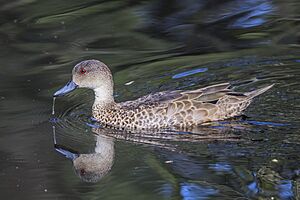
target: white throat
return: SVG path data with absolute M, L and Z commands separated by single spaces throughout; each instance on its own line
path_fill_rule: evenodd
M 113 157 L 114 151 L 114 142 L 112 138 L 105 137 L 100 135 L 101 136 L 97 136 L 97 140 L 95 148 L 95 152 L 102 155 L 102 157 Z
M 94 105 L 109 104 L 114 102 L 113 93 L 112 89 L 107 89 L 109 88 L 103 86 L 95 89 L 94 90 L 95 96 L 95 100 Z

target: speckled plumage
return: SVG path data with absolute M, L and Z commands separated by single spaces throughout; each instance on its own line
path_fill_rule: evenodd
M 199 125 L 206 122 L 222 120 L 236 116 L 241 115 L 243 112 L 251 102 L 254 97 L 268 90 L 271 86 L 266 87 L 262 89 L 247 93 L 236 93 L 229 89 L 229 83 L 224 83 L 195 90 L 187 91 L 166 91 L 147 95 L 136 100 L 119 103 L 113 103 L 106 107 L 97 104 L 93 106 L 93 116 L 100 122 L 109 126 L 127 129 L 142 129 L 173 128 L 184 128 Z
M 95 93 L 95 101 L 92 108 L 93 117 L 103 125 L 120 129 L 151 129 L 174 128 L 185 128 L 200 125 L 206 122 L 221 120 L 241 115 L 251 102 L 253 98 L 270 89 L 273 85 L 268 86 L 251 92 L 243 93 L 238 93 L 231 90 L 229 82 L 210 86 L 194 90 L 184 91 L 180 90 L 172 91 L 165 91 L 147 95 L 133 101 L 129 101 L 120 103 L 115 102 L 113 96 L 113 82 L 111 73 L 108 67 L 102 62 L 95 60 L 87 60 L 76 65 L 73 70 L 73 82 L 76 86 L 93 89 Z M 64 87 L 56 92 L 55 95 L 66 94 Z M 68 93 L 74 89 L 70 90 L 67 87 Z

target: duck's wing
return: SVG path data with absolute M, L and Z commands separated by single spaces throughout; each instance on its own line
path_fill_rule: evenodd
M 272 85 L 246 93 L 235 92 L 229 87 L 232 86 L 228 83 L 222 83 L 220 84 L 212 85 L 207 87 L 201 88 L 194 90 L 190 90 L 184 91 L 180 90 L 170 91 L 164 91 L 146 95 L 135 100 L 123 102 L 118 105 L 125 107 L 136 108 L 143 105 L 150 105 L 155 104 L 159 106 L 169 105 L 171 103 L 195 104 L 209 104 L 214 105 L 224 103 L 225 100 L 227 104 L 231 104 L 243 101 L 248 101 L 270 89 L 274 85 Z M 207 107 L 211 107 L 210 105 Z
M 230 84 L 228 83 L 223 83 L 219 84 L 213 85 L 207 87 L 201 88 L 194 90 L 192 90 L 181 92 L 182 97 L 177 100 L 195 100 L 201 102 L 212 102 L 216 101 L 222 97 L 223 96 L 231 92 L 232 93 L 233 91 L 228 88 L 230 88 Z
M 134 109 L 144 105 L 144 106 L 156 104 L 164 104 L 168 102 L 172 101 L 181 97 L 182 95 L 180 90 L 177 90 L 173 91 L 165 91 L 149 94 L 132 101 L 128 101 L 120 103 L 118 104 L 124 108 Z
M 272 85 L 246 93 L 242 93 L 231 91 L 229 83 L 225 83 L 202 88 L 191 91 L 181 92 L 182 97 L 168 103 L 167 112 L 167 116 L 170 118 L 176 118 L 178 122 L 184 119 L 189 119 L 193 123 L 199 124 L 200 123 L 210 121 L 220 120 L 236 116 L 241 114 L 248 106 L 251 102 L 253 98 L 261 94 L 270 89 L 274 85 Z
M 119 103 L 122 107 L 125 107 L 133 109 L 143 105 L 150 105 L 155 104 L 161 107 L 162 106 L 167 105 L 172 102 L 187 100 L 195 100 L 195 99 L 200 102 L 214 101 L 222 96 L 231 91 L 227 88 L 231 87 L 229 83 L 221 83 L 223 84 L 219 84 L 206 87 L 194 90 L 184 91 L 180 90 L 170 91 L 164 91 L 146 95 L 137 99 L 136 100 Z

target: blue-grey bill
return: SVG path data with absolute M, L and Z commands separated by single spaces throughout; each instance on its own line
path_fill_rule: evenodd
M 74 160 L 79 157 L 79 154 L 76 152 L 70 149 L 70 150 L 66 148 L 65 148 L 62 146 L 56 144 L 55 146 L 55 150 L 67 158 L 71 160 Z
M 69 93 L 74 90 L 78 87 L 78 85 L 72 81 L 69 81 L 66 85 L 57 91 L 53 94 L 53 97 L 58 97 L 63 96 L 68 93 Z

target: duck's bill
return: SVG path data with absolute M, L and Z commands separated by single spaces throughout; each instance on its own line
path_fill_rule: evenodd
M 78 86 L 77 84 L 72 81 L 69 81 L 66 85 L 54 93 L 53 96 L 54 97 L 64 96 L 64 95 L 69 93 L 76 89 Z
M 55 144 L 54 146 L 56 151 L 58 152 L 67 158 L 71 160 L 74 160 L 79 157 L 79 153 L 70 149 L 63 147 L 65 146 Z

